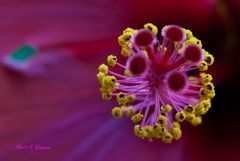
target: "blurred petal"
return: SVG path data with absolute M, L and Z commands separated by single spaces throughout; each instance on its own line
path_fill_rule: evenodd
M 239 146 L 239 142 L 236 138 L 238 134 L 235 123 L 239 121 L 238 116 L 239 110 L 236 96 L 230 99 L 233 95 L 231 89 L 235 88 L 237 71 L 238 48 L 232 47 L 230 51 L 226 44 L 226 38 L 230 29 L 224 29 L 223 20 L 216 12 L 216 1 L 208 0 L 193 1 L 189 0 L 177 1 L 162 0 L 138 1 L 134 0 L 117 2 L 112 0 L 80 0 L 34 0 L 1 0 L 0 5 L 0 15 L 1 19 L 0 28 L 0 56 L 8 55 L 24 44 L 32 45 L 41 51 L 40 60 L 44 62 L 47 54 L 52 56 L 46 58 L 50 61 L 57 58 L 56 53 L 67 53 L 78 57 L 79 61 L 67 57 L 50 67 L 48 72 L 38 77 L 29 78 L 10 75 L 5 73 L 1 67 L 0 72 L 0 100 L 1 104 L 0 111 L 0 160 L 6 161 L 19 160 L 82 160 L 89 161 L 114 160 L 118 161 L 125 160 L 146 160 L 150 161 L 161 160 L 171 160 L 175 161 L 184 160 L 237 160 Z M 138 27 L 146 22 L 153 22 L 159 26 L 175 23 L 192 29 L 202 36 L 206 46 L 210 46 L 216 59 L 216 68 L 212 70 L 218 85 L 224 89 L 217 94 L 225 93 L 217 99 L 216 107 L 201 128 L 192 132 L 184 131 L 184 136 L 180 141 L 170 145 L 166 145 L 162 143 L 143 141 L 135 137 L 132 131 L 132 125 L 125 121 L 114 120 L 110 116 L 110 104 L 102 102 L 98 93 L 98 88 L 95 76 L 97 66 L 109 52 L 117 51 L 117 36 L 121 34 L 123 28 L 130 26 Z M 233 25 L 238 29 L 239 20 L 238 11 L 239 1 L 225 1 L 229 8 L 230 16 L 234 21 Z M 52 148 L 44 151 L 28 150 L 23 151 L 14 149 L 17 144 L 29 145 L 41 144 Z M 229 120 L 223 120 L 227 115 Z M 229 96 L 224 92 L 232 93 Z M 227 133 L 232 130 L 236 133 Z M 236 37 L 236 47 L 238 42 Z

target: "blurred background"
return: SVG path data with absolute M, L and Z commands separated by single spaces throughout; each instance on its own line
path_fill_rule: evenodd
M 232 0 L 127 0 L 118 1 L 110 0 L 0 0 L 0 54 L 1 58 L 0 73 L 0 161 L 123 161 L 127 160 L 140 161 L 238 161 L 240 149 L 240 131 L 239 81 L 240 19 L 240 0 Z M 168 24 L 176 24 L 189 29 L 202 41 L 203 47 L 215 56 L 215 64 L 207 71 L 213 75 L 216 93 L 211 110 L 204 116 L 202 124 L 198 127 L 192 127 L 184 123 L 183 136 L 179 141 L 167 145 L 158 141 L 154 142 L 144 141 L 135 137 L 132 131 L 133 125 L 128 119 L 114 120 L 111 116 L 111 109 L 114 103 L 101 101 L 96 75 L 98 65 L 103 62 L 109 53 L 120 54 L 120 48 L 117 42 L 117 38 L 126 27 L 141 28 L 146 22 L 151 22 L 161 28 Z M 12 59 L 14 53 L 27 46 L 34 59 L 24 59 L 18 66 Z M 44 150 L 22 149 L 16 149 L 17 145 L 27 146 L 32 145 L 50 147 Z

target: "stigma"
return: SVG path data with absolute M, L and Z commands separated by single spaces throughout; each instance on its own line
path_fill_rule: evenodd
M 138 30 L 130 28 L 125 29 L 118 39 L 119 44 L 122 48 L 121 53 L 125 58 L 125 62 L 118 62 L 116 55 L 109 55 L 105 64 L 101 64 L 98 69 L 99 71 L 97 75 L 98 80 L 101 86 L 100 90 L 102 95 L 103 100 L 108 101 L 115 97 L 118 104 L 112 110 L 112 114 L 115 118 L 120 119 L 126 114 L 135 125 L 133 129 L 135 135 L 142 139 L 157 140 L 161 140 L 166 143 L 170 143 L 174 140 L 178 140 L 182 137 L 181 123 L 186 121 L 195 126 L 202 124 L 202 116 L 207 113 L 211 106 L 211 100 L 215 95 L 214 86 L 212 82 L 212 75 L 205 73 L 215 60 L 212 55 L 202 48 L 202 44 L 200 40 L 193 36 L 193 33 L 189 30 L 176 25 L 166 25 L 161 31 L 162 40 L 157 40 L 158 28 L 150 23 L 146 23 L 143 28 Z

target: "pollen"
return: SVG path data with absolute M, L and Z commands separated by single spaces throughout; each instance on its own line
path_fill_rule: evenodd
M 144 25 L 144 29 L 149 29 L 150 31 L 154 33 L 154 35 L 157 35 L 158 33 L 158 28 L 154 25 L 152 23 L 148 23 Z
M 107 59 L 107 62 L 109 66 L 114 67 L 116 65 L 117 61 L 117 57 L 112 55 L 109 55 Z
M 121 55 L 124 57 L 118 60 L 117 55 L 109 55 L 106 60 L 106 63 L 101 64 L 98 69 L 97 78 L 101 86 L 100 91 L 103 99 L 108 101 L 114 98 L 120 107 L 114 107 L 112 110 L 113 117 L 119 119 L 127 115 L 135 125 L 133 129 L 135 135 L 142 139 L 148 139 L 149 141 L 160 140 L 166 143 L 170 143 L 175 140 L 179 140 L 183 134 L 181 127 L 181 123 L 186 122 L 196 126 L 202 123 L 202 118 L 211 109 L 211 100 L 215 95 L 215 88 L 212 82 L 213 77 L 207 73 L 208 68 L 212 66 L 214 62 L 214 56 L 204 49 L 201 41 L 188 29 L 175 25 L 168 25 L 162 28 L 161 32 L 162 40 L 157 40 L 159 29 L 151 23 L 147 23 L 140 29 L 126 28 L 118 38 L 118 42 L 121 47 Z
M 120 92 L 118 93 L 116 99 L 117 97 L 117 101 L 119 105 L 125 105 L 126 104 L 128 100 L 127 97 L 126 98 L 123 92 Z
M 117 118 L 118 119 L 122 117 L 122 112 L 120 108 L 118 107 L 116 107 L 112 109 L 112 113 L 113 117 Z
M 131 120 L 135 123 L 137 123 L 141 121 L 143 117 L 143 114 L 139 113 L 134 115 L 131 117 Z
M 99 66 L 99 71 L 106 75 L 108 74 L 108 66 L 104 64 L 103 64 Z

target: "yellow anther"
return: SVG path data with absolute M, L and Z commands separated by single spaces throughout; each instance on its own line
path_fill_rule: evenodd
M 202 78 L 201 82 L 204 84 L 206 84 L 212 81 L 213 78 L 212 77 L 210 74 L 202 73 L 200 75 L 201 79 Z
M 193 106 L 189 105 L 188 105 L 184 107 L 184 110 L 186 114 L 189 114 L 194 113 L 194 110 Z
M 202 48 L 202 44 L 200 40 L 195 37 L 191 37 L 190 39 L 186 40 L 183 44 L 184 46 L 190 44 L 198 45 L 201 49 Z
M 123 92 L 119 92 L 116 97 L 117 101 L 119 105 L 125 105 L 127 102 L 127 98 L 124 94 Z
M 211 83 L 206 83 L 208 84 L 204 84 L 204 87 L 200 89 L 200 96 L 201 100 L 208 99 L 209 98 L 213 98 L 215 96 L 214 85 Z
M 171 143 L 173 138 L 172 134 L 169 132 L 167 132 L 163 135 L 162 140 L 164 143 Z
M 180 124 L 178 122 L 174 121 L 172 124 L 174 128 L 180 128 Z
M 201 71 L 207 71 L 208 69 L 208 65 L 206 61 L 202 61 L 198 66 L 198 69 Z
M 206 111 L 202 103 L 195 105 L 195 113 L 197 116 L 202 115 L 203 115 L 207 112 Z
M 155 137 L 154 136 L 154 128 L 150 125 L 144 127 L 141 129 L 145 132 L 146 136 L 145 137 L 150 139 L 151 138 Z
M 130 103 L 134 102 L 136 98 L 136 96 L 134 95 L 127 95 L 126 98 L 127 98 L 127 102 Z
M 97 75 L 98 80 L 101 85 L 102 83 L 102 81 L 105 76 L 106 76 L 103 72 L 99 72 Z
M 183 122 L 184 121 L 186 116 L 184 112 L 177 112 L 175 115 L 176 120 L 179 122 Z
M 144 25 L 145 30 L 146 29 L 150 29 L 148 30 L 152 31 L 156 36 L 158 32 L 158 28 L 154 25 L 152 23 L 148 23 Z
M 199 115 L 198 117 L 195 117 L 191 122 L 192 125 L 195 126 L 196 126 L 202 123 L 202 119 Z
M 131 117 L 131 120 L 135 123 L 137 123 L 141 121 L 144 115 L 140 113 L 138 113 L 136 114 Z
M 162 105 L 160 109 L 163 114 L 165 114 L 167 112 L 171 112 L 172 108 L 171 105 L 167 104 L 164 108 Z
M 204 100 L 210 98 L 208 96 L 208 92 L 205 88 L 201 88 L 200 91 L 199 95 L 201 100 Z
M 209 67 L 210 66 L 214 63 L 214 59 L 213 55 L 209 54 L 208 52 L 204 52 L 204 59 L 207 63 Z
M 113 76 L 107 76 L 103 78 L 102 81 L 102 87 L 107 88 L 113 88 L 117 86 L 116 78 Z
M 127 46 L 123 46 L 121 50 L 121 54 L 126 57 L 130 56 L 131 54 L 131 53 Z
M 175 140 L 179 140 L 181 138 L 182 134 L 182 132 L 180 128 L 173 127 L 173 129 L 172 127 L 169 131 L 172 135 Z
M 112 89 L 110 88 L 101 87 L 100 90 L 101 93 L 107 93 L 111 94 L 112 93 Z
M 108 101 L 113 97 L 108 93 L 102 93 L 102 99 L 106 101 Z
M 122 118 L 122 113 L 121 109 L 122 108 L 116 107 L 112 109 L 112 116 L 118 119 Z
M 121 46 L 125 45 L 126 41 L 124 40 L 123 35 L 122 35 L 118 37 L 118 42 L 120 46 Z
M 161 115 L 158 117 L 158 121 L 161 126 L 165 127 L 167 123 L 167 118 L 165 116 Z
M 214 87 L 213 83 L 209 82 L 210 83 L 204 84 L 204 88 L 208 91 L 213 91 L 214 89 Z
M 131 37 L 135 32 L 136 31 L 130 28 L 128 28 L 124 30 L 122 35 L 118 37 L 118 42 L 120 46 L 125 46 L 127 42 L 130 42 L 128 41 L 132 38 Z
M 161 126 L 158 122 L 155 126 L 154 131 L 154 136 L 156 139 L 160 139 L 167 131 L 165 127 Z
M 167 104 L 165 107 L 165 111 L 167 112 L 171 112 L 172 108 L 171 105 Z
M 195 118 L 195 114 L 191 113 L 190 114 L 186 114 L 186 120 L 190 122 Z
M 202 115 L 206 113 L 207 113 L 211 106 L 211 103 L 209 99 L 205 100 L 203 100 L 198 104 L 195 106 L 195 114 L 198 115 Z
M 186 33 L 187 39 L 189 39 L 193 37 L 193 35 L 191 31 L 187 29 L 184 29 L 185 33 Z
M 146 132 L 144 130 L 140 129 L 140 125 L 135 125 L 134 128 L 134 134 L 139 137 L 139 138 L 144 139 L 146 135 Z
M 108 74 L 108 66 L 104 64 L 101 64 L 98 69 L 100 69 L 98 70 L 106 75 Z
M 109 66 L 114 67 L 116 65 L 117 61 L 117 57 L 113 55 L 109 55 L 107 58 L 107 62 Z
M 211 106 L 211 103 L 209 99 L 201 101 L 202 106 L 204 107 L 206 112 L 208 111 Z
M 123 31 L 123 35 L 125 33 L 129 33 L 134 34 L 136 30 L 135 30 L 131 28 L 127 28 Z
M 131 37 L 134 33 L 135 32 L 123 32 L 123 35 L 122 35 L 125 42 L 125 43 L 129 41 L 130 41 Z

